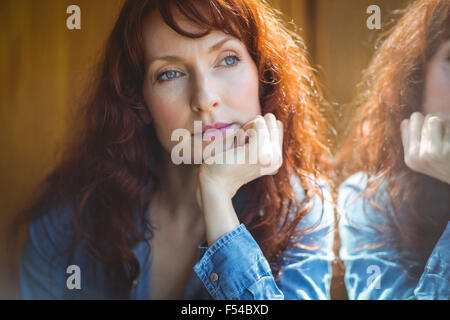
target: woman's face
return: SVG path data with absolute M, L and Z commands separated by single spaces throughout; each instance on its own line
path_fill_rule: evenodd
M 187 129 L 190 133 L 194 133 L 194 121 L 202 121 L 202 125 L 213 125 L 218 122 L 225 123 L 233 123 L 240 126 L 254 118 L 261 113 L 258 91 L 259 86 L 257 66 L 247 51 L 245 45 L 237 39 L 227 35 L 220 31 L 214 31 L 201 38 L 194 39 L 178 34 L 165 23 L 156 9 L 147 18 L 144 24 L 143 34 L 146 58 L 146 74 L 143 87 L 143 95 L 149 110 L 156 133 L 161 144 L 166 151 L 170 152 L 179 141 L 171 141 L 172 132 L 176 129 Z M 181 28 L 190 32 L 197 32 L 201 31 L 181 17 L 175 16 L 175 21 L 180 24 Z M 202 140 L 202 135 L 196 135 L 192 138 Z M 202 142 L 203 147 L 209 143 Z
M 426 114 L 438 114 L 450 120 L 450 39 L 439 46 L 437 51 L 428 64 L 425 81 L 425 92 L 423 108 L 423 112 Z

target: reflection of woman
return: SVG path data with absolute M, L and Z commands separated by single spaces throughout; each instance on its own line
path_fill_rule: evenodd
M 356 102 L 359 107 L 350 136 L 340 155 L 340 163 L 347 163 L 345 170 L 359 171 L 341 185 L 338 198 L 339 206 L 344 214 L 339 223 L 342 246 L 340 254 L 346 266 L 345 282 L 351 299 L 405 299 L 412 298 L 450 299 L 449 249 L 450 245 L 450 174 L 450 129 L 448 120 L 450 115 L 450 5 L 449 1 L 427 0 L 414 3 L 385 39 L 365 73 L 360 93 Z
M 329 204 L 323 206 L 326 189 L 320 186 L 318 172 L 326 168 L 326 127 L 319 108 L 323 103 L 299 38 L 282 25 L 272 9 L 260 1 L 142 1 L 126 1 L 109 40 L 99 80 L 91 101 L 84 110 L 85 131 L 67 158 L 46 181 L 39 200 L 29 211 L 33 217 L 21 260 L 20 271 L 21 294 L 26 298 L 126 298 L 303 299 L 327 298 L 329 294 L 332 233 L 332 210 Z M 258 134 L 226 148 L 243 153 L 256 144 L 271 162 L 264 177 L 259 164 L 231 164 L 173 165 L 169 155 L 175 142 L 171 141 L 171 132 L 180 128 L 193 132 L 195 119 L 209 126 L 220 122 L 255 130 Z M 71 264 L 81 268 L 81 289 L 68 290 L 66 269 Z

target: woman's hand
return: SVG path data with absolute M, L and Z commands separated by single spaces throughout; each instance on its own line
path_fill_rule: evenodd
M 277 173 L 282 164 L 283 125 L 281 121 L 277 120 L 272 113 L 268 113 L 264 117 L 260 116 L 244 125 L 241 129 L 241 133 L 245 131 L 248 135 L 248 139 L 242 134 L 237 135 L 237 145 L 227 143 L 228 149 L 206 158 L 199 168 L 197 194 L 197 200 L 204 214 L 208 244 L 213 243 L 226 233 L 239 225 L 239 221 L 232 205 L 231 200 L 241 186 L 264 175 L 272 175 Z M 214 141 L 210 145 L 221 145 L 230 139 L 230 133 Z
M 404 150 L 404 157 L 406 165 L 412 170 L 432 177 L 450 184 L 450 125 L 442 119 L 435 115 L 427 115 L 425 118 L 420 112 L 416 112 L 411 115 L 410 119 L 403 120 L 401 124 L 402 139 Z
M 248 144 L 243 141 L 244 136 L 242 134 L 238 139 L 237 147 L 232 143 L 229 149 L 205 159 L 199 170 L 199 178 L 202 183 L 213 183 L 231 198 L 241 186 L 263 175 L 275 174 L 282 164 L 282 149 L 283 133 L 282 122 L 276 119 L 272 113 L 268 113 L 264 117 L 260 116 L 244 125 L 241 129 L 241 133 L 245 132 L 249 135 Z M 228 135 L 214 141 L 211 144 L 221 144 L 224 140 L 233 141 L 233 138 Z M 239 157 L 245 161 L 238 162 Z

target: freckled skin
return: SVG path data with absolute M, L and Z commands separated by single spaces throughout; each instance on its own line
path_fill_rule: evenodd
M 147 65 L 146 76 L 143 87 L 143 94 L 159 140 L 164 149 L 169 153 L 179 141 L 171 141 L 171 134 L 176 129 L 182 128 L 194 133 L 194 121 L 202 121 L 202 125 L 210 125 L 216 122 L 235 123 L 242 125 L 261 114 L 261 109 L 258 92 L 259 86 L 257 66 L 252 59 L 243 43 L 236 39 L 227 42 L 215 52 L 208 53 L 209 48 L 228 35 L 220 31 L 214 31 L 200 39 L 193 39 L 180 35 L 166 25 L 159 13 L 154 11 L 144 25 L 143 32 Z M 182 57 L 183 61 L 170 62 L 157 59 L 152 65 L 153 58 L 167 55 L 174 55 Z M 190 31 L 199 32 L 198 28 L 188 25 L 186 21 L 180 18 L 181 27 Z M 161 78 L 167 81 L 157 82 L 157 76 L 172 71 L 170 81 L 167 73 Z M 228 56 L 239 56 L 240 62 Z M 210 142 L 202 142 L 203 149 Z

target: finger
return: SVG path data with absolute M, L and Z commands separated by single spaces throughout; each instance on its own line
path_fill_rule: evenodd
M 279 144 L 281 150 L 283 145 L 284 134 L 283 123 L 279 120 L 277 120 L 277 124 L 279 132 Z
M 254 128 L 255 127 L 255 123 L 258 118 L 262 117 L 263 116 L 259 115 L 258 116 L 244 124 L 242 127 L 243 130 L 247 130 L 251 128 Z
M 236 147 L 214 155 L 205 160 L 206 165 L 221 164 L 233 165 L 238 164 L 252 164 L 256 165 L 258 162 L 256 156 L 252 163 L 251 161 L 246 162 L 250 157 L 251 152 L 256 155 L 256 151 L 250 151 L 257 146 L 256 142 L 253 143 L 245 144 L 241 146 Z
M 409 121 L 408 119 L 404 119 L 401 123 L 401 135 L 404 152 L 404 155 L 407 156 L 409 151 Z
M 233 148 L 231 148 L 235 150 L 237 156 L 245 158 L 239 158 L 241 164 L 247 163 L 252 164 L 258 164 L 258 136 L 255 124 L 258 118 L 263 119 L 262 116 L 259 116 L 254 119 L 246 123 L 238 130 L 233 138 L 233 142 L 236 141 L 236 144 L 233 144 Z M 214 162 L 220 164 L 224 163 L 231 164 L 235 162 L 230 156 L 230 152 L 224 153 L 229 150 L 225 148 L 221 154 L 217 153 L 217 157 L 213 157 L 209 160 L 210 164 Z M 242 155 L 235 149 L 243 150 L 239 147 L 248 145 L 248 152 Z M 220 162 L 216 162 L 222 158 L 220 157 L 225 157 L 224 161 Z
M 429 153 L 431 142 L 429 123 L 430 115 L 426 115 L 424 118 L 421 133 L 420 140 L 419 155 L 421 159 L 425 159 L 424 156 Z
M 237 152 L 238 156 L 242 157 L 245 156 L 244 160 L 240 160 L 240 164 L 246 163 L 251 164 L 258 164 L 258 134 L 255 126 L 248 129 L 248 125 L 246 130 L 242 130 L 244 129 L 239 130 L 237 137 L 237 148 L 243 146 L 247 147 L 245 154 L 243 155 Z M 255 125 L 255 121 L 252 121 L 252 125 Z M 243 150 L 242 148 L 238 150 Z
M 255 123 L 258 118 L 262 116 L 259 115 L 258 116 L 244 124 L 240 129 L 236 137 L 237 141 L 237 146 L 240 146 L 250 142 L 250 138 L 254 137 L 255 138 L 256 138 L 256 134 L 252 134 L 256 132 Z
M 277 121 L 276 117 L 271 113 L 267 113 L 264 117 L 266 121 L 266 125 L 268 128 L 269 133 L 273 152 L 279 152 L 279 135 Z
M 443 140 L 443 147 L 442 145 L 444 155 L 448 158 L 450 157 L 450 124 L 447 124 L 444 129 Z
M 274 170 L 269 170 L 269 174 L 276 174 L 282 163 L 282 152 L 280 144 L 280 132 L 276 117 L 271 113 L 270 113 L 265 116 L 271 138 L 272 152 L 272 161 L 270 165 Z
M 282 166 L 283 162 L 283 124 L 281 121 L 277 120 L 276 123 L 278 135 L 278 147 L 277 145 L 278 151 L 278 158 L 279 156 L 276 172 L 272 173 L 274 174 L 277 174 L 280 167 Z
M 255 124 L 255 128 L 257 132 L 258 156 L 259 163 L 264 166 L 270 165 L 272 161 L 272 153 L 269 132 L 264 118 L 260 116 L 256 120 Z
M 236 147 L 241 146 L 249 142 L 249 140 L 251 137 L 250 132 L 255 131 L 253 130 L 246 130 L 240 129 L 242 130 L 239 130 L 237 135 L 236 138 L 237 142 L 236 143 Z
M 209 134 L 207 140 L 212 142 L 206 146 L 203 151 L 203 157 L 205 160 L 209 158 L 214 155 L 217 155 L 228 149 L 232 148 L 234 144 L 234 138 L 237 130 L 233 130 L 225 130 L 224 134 L 219 130 L 212 130 Z
M 207 141 L 211 141 L 217 143 L 217 142 L 224 143 L 226 142 L 226 140 L 233 136 L 237 134 L 237 130 L 231 128 L 227 129 L 223 132 L 221 130 L 212 128 L 214 129 L 209 129 L 204 133 L 203 140 Z
M 443 136 L 442 123 L 440 119 L 436 116 L 432 116 L 428 119 L 427 126 L 428 135 L 429 143 L 428 150 L 431 154 L 435 154 L 437 155 L 441 153 L 442 147 L 442 140 Z
M 419 155 L 420 151 L 420 145 L 424 118 L 422 114 L 418 112 L 414 112 L 411 116 L 410 118 L 409 125 L 409 144 L 408 148 L 410 155 Z

